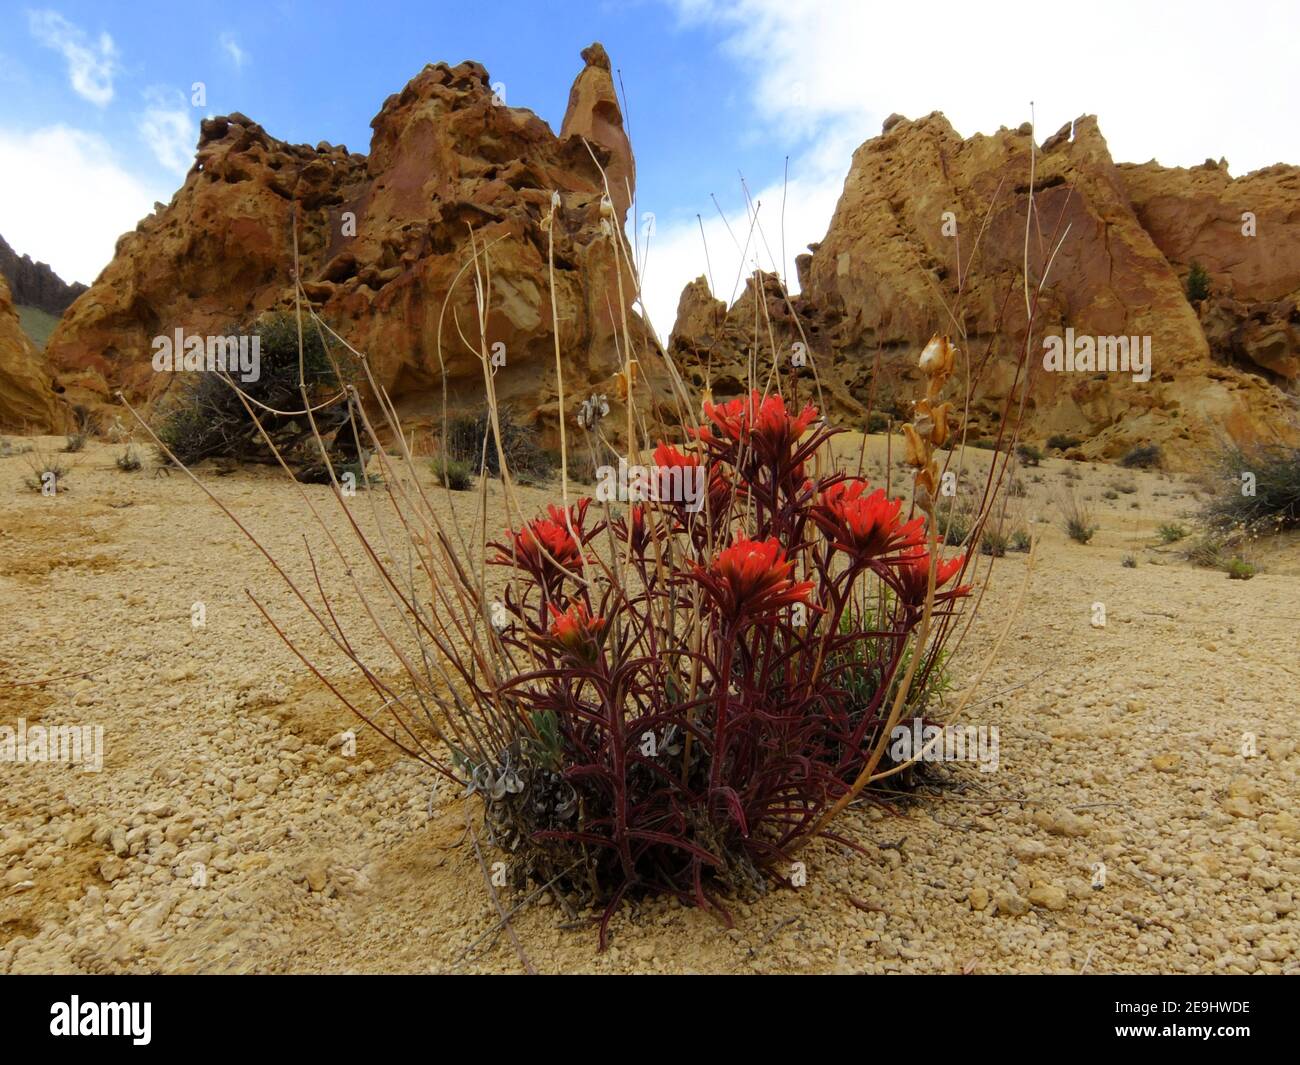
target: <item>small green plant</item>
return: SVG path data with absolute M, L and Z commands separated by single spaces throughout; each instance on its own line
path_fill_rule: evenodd
M 983 532 L 980 541 L 980 552 L 993 557 L 1003 557 L 1006 553 L 1009 543 L 1009 537 L 997 529 L 986 527 Z
M 1227 563 L 1226 546 L 1223 540 L 1214 534 L 1204 534 L 1188 545 L 1184 552 L 1184 557 L 1198 567 L 1221 569 L 1225 568 Z
M 869 434 L 878 434 L 887 432 L 891 424 L 891 418 L 886 414 L 879 411 L 873 411 L 868 415 L 866 432 Z
M 956 546 L 965 542 L 969 535 L 975 519 L 973 507 L 969 501 L 953 498 L 941 504 L 936 513 L 936 527 L 944 543 L 951 546 Z
M 1022 552 L 1026 552 L 1030 550 L 1032 543 L 1031 537 L 1027 530 L 1020 529 L 1013 532 L 1010 538 L 1009 545 L 1012 550 Z
M 1121 460 L 1120 465 L 1126 468 L 1135 468 L 1148 469 L 1158 466 L 1161 461 L 1161 453 L 1159 445 L 1138 445 L 1128 451 Z
M 1043 457 L 1041 450 L 1035 446 L 1027 443 L 1019 443 L 1016 448 L 1016 453 L 1021 462 L 1025 466 L 1038 466 Z
M 1177 542 L 1185 538 L 1189 533 L 1188 528 L 1178 523 L 1163 523 L 1157 528 L 1157 533 L 1163 543 L 1170 544 Z
M 996 450 L 996 441 L 986 438 L 979 438 L 969 442 L 969 446 L 976 449 L 987 450 Z
M 1210 290 L 1210 278 L 1208 273 L 1199 262 L 1193 261 L 1190 266 L 1186 284 L 1186 294 L 1189 302 L 1198 302 L 1208 297 Z
M 140 456 L 133 446 L 128 445 L 121 454 L 116 457 L 115 464 L 121 472 L 134 472 L 140 470 L 143 464 Z
M 1070 539 L 1081 544 L 1089 543 L 1098 529 L 1084 503 L 1071 491 L 1061 495 L 1059 505 L 1063 520 L 1063 526 Z
M 1077 447 L 1082 443 L 1082 439 L 1078 437 L 1061 434 L 1055 434 L 1048 437 L 1046 441 L 1046 445 L 1048 449 L 1057 450 L 1068 450 Z
M 1112 489 L 1107 489 L 1102 493 L 1102 497 L 1107 500 L 1115 500 L 1119 498 L 1119 493 Z
M 473 487 L 474 480 L 473 469 L 468 462 L 444 457 L 438 457 L 433 460 L 433 469 L 440 482 L 451 491 L 466 491 Z
M 71 469 L 65 466 L 54 456 L 37 447 L 25 453 L 27 463 L 32 472 L 23 482 L 29 490 L 48 495 L 52 495 L 66 490 L 66 479 Z
M 66 435 L 65 444 L 62 450 L 65 453 L 77 453 L 83 450 L 87 441 L 87 433 L 80 431 L 75 431 Z
M 1126 555 L 1122 558 L 1121 563 L 1124 568 L 1137 568 L 1137 562 L 1133 555 Z
M 1115 490 L 1120 493 L 1132 495 L 1136 493 L 1138 489 L 1136 484 L 1132 482 L 1124 482 L 1115 484 Z
M 1225 566 L 1229 579 L 1246 580 L 1253 578 L 1257 571 L 1255 566 L 1238 556 L 1231 559 Z

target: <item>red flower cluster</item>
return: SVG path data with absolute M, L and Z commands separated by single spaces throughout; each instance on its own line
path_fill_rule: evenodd
M 890 553 L 920 547 L 925 543 L 924 518 L 919 516 L 903 524 L 899 519 L 903 501 L 899 499 L 888 500 L 883 489 L 879 489 L 864 497 L 864 493 L 869 486 L 864 480 L 852 479 L 837 482 L 824 490 L 812 516 L 836 547 L 863 560 L 877 558 Z
M 750 444 L 761 457 L 769 460 L 787 456 L 818 415 L 817 409 L 809 403 L 796 417 L 787 411 L 784 398 L 777 393 L 764 397 L 757 389 L 748 398 L 742 397 L 717 405 L 706 402 L 703 408 L 705 416 L 713 424 L 692 431 L 700 441 L 711 447 L 723 449 L 740 444 Z
M 580 660 L 590 662 L 594 659 L 607 625 L 606 619 L 601 617 L 593 618 L 585 606 L 578 603 L 570 604 L 567 611 L 562 612 L 553 605 L 548 604 L 548 608 L 554 619 L 549 632 L 551 638 L 554 643 Z
M 549 517 L 531 520 L 520 532 L 510 532 L 510 545 L 496 544 L 497 554 L 493 563 L 514 566 L 532 574 L 545 583 L 582 569 L 585 562 L 581 547 L 583 525 L 590 500 L 584 498 L 578 501 L 567 515 L 564 509 L 553 504 L 548 506 Z
M 798 582 L 792 579 L 795 562 L 787 559 L 780 543 L 776 538 L 754 542 L 741 533 L 731 545 L 719 553 L 707 569 L 694 565 L 694 574 L 725 616 L 736 618 L 743 613 L 758 615 L 768 614 L 784 606 L 807 601 L 814 582 Z
M 900 558 L 893 570 L 901 598 L 910 607 L 920 607 L 924 604 L 928 590 L 930 555 L 928 551 L 921 550 L 913 552 Z M 962 570 L 965 558 L 963 554 L 946 561 L 941 559 L 937 560 L 935 575 L 935 604 L 970 595 L 971 585 L 963 585 L 941 592 L 940 589 Z

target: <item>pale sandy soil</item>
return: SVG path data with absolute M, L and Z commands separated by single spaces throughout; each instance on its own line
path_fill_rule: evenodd
M 1249 582 L 1193 567 L 1155 537 L 1156 526 L 1196 506 L 1186 479 L 1050 460 L 1023 475 L 1030 494 L 1016 503 L 1042 538 L 1024 607 L 969 719 L 1001 730 L 998 772 L 946 766 L 942 793 L 892 810 L 853 809 L 838 826 L 870 855 L 818 843 L 805 852 L 808 882 L 735 907 L 736 928 L 672 903 L 644 902 L 613 919 L 611 949 L 599 955 L 591 928 L 574 928 L 550 900 L 525 906 L 512 922 L 525 953 L 541 972 L 1282 972 L 1300 967 L 1295 903 L 1300 881 L 1296 734 L 1300 571 L 1294 543 L 1261 549 L 1262 572 Z M 523 965 L 497 920 L 465 828 L 466 806 L 448 785 L 431 795 L 432 773 L 399 756 L 362 726 L 354 759 L 328 748 L 332 736 L 358 725 L 268 629 L 244 590 L 249 588 L 314 649 L 321 645 L 268 565 L 191 482 L 113 469 L 114 448 L 94 444 L 75 458 L 67 493 L 50 500 L 23 489 L 24 457 L 0 459 L 0 723 L 103 725 L 106 763 L 97 775 L 65 766 L 0 764 L 0 972 L 522 971 Z M 268 470 L 204 478 L 301 578 L 303 533 L 319 548 L 290 487 Z M 1024 554 L 998 560 L 981 616 L 954 667 L 959 684 L 970 682 L 1027 574 Z M 1102 528 L 1088 547 L 1065 539 L 1052 502 L 1072 465 Z M 343 571 L 323 561 L 325 586 L 345 588 Z M 555 492 L 524 489 L 525 503 L 539 509 Z M 206 627 L 191 627 L 193 602 L 206 604 Z M 1242 756 L 1244 733 L 1255 734 L 1258 756 Z M 1107 626 L 1092 626 L 1095 602 L 1105 603 Z M 190 883 L 195 862 L 208 870 L 204 887 Z M 1114 483 L 1138 489 L 1103 498 Z M 41 685 L 19 683 L 85 673 Z

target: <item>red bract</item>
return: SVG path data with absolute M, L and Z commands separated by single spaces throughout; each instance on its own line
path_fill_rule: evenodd
M 797 582 L 791 578 L 795 563 L 787 559 L 780 541 L 775 538 L 756 542 L 740 534 L 732 545 L 723 550 L 707 569 L 695 565 L 695 575 L 725 616 L 735 618 L 744 613 L 763 615 L 797 602 L 806 602 L 813 587 L 813 582 Z
M 552 504 L 548 506 L 549 517 L 531 520 L 520 532 L 510 532 L 511 544 L 496 544 L 497 554 L 492 561 L 496 564 L 514 566 L 531 574 L 549 587 L 557 579 L 562 579 L 566 572 L 575 573 L 583 569 L 584 561 L 580 540 L 589 500 L 584 498 L 578 501 L 567 516 L 563 508 Z
M 918 551 L 899 558 L 893 568 L 901 598 L 909 607 L 920 607 L 924 604 L 928 591 L 930 556 L 929 551 Z M 938 591 L 961 570 L 965 559 L 965 555 L 959 555 L 949 560 L 937 562 L 935 574 L 936 603 L 968 595 L 972 586 L 963 585 L 942 592 Z
M 562 612 L 553 605 L 547 605 L 554 619 L 549 631 L 549 636 L 554 643 L 581 661 L 593 660 L 607 625 L 606 618 L 592 616 L 584 604 L 571 604 L 567 611 Z
M 925 542 L 924 517 L 919 517 L 904 523 L 899 520 L 903 500 L 888 500 L 883 489 L 878 489 L 867 496 L 862 496 L 869 486 L 865 481 L 855 479 L 837 482 L 826 489 L 811 516 L 838 548 L 864 561 L 892 553 L 922 546 Z
M 742 397 L 717 405 L 707 402 L 703 406 L 704 413 L 717 432 L 708 426 L 693 431 L 701 441 L 709 445 L 750 444 L 764 457 L 771 458 L 786 455 L 817 417 L 817 409 L 809 403 L 796 417 L 787 411 L 784 398 L 778 394 L 764 396 L 755 389 L 748 398 Z
M 616 535 L 620 542 L 629 544 L 629 549 L 634 557 L 643 557 L 651 539 L 650 532 L 647 526 L 645 504 L 638 503 L 631 506 L 628 519 L 615 519 L 612 524 Z
M 653 451 L 653 459 L 655 464 L 660 467 L 698 467 L 702 461 L 699 456 L 682 452 L 673 445 L 662 443 Z

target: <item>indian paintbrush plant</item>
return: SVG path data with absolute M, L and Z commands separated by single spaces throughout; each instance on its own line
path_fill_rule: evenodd
M 752 366 L 745 395 L 700 407 L 671 360 L 662 356 L 669 394 L 652 395 L 636 371 L 654 353 L 637 353 L 627 329 L 616 393 L 625 424 L 608 434 L 589 399 L 577 423 L 595 463 L 611 453 L 635 467 L 651 456 L 657 486 L 620 502 L 571 497 L 560 323 L 555 319 L 560 498 L 540 514 L 522 508 L 488 353 L 492 302 L 489 247 L 474 240 L 472 264 L 478 342 L 456 332 L 482 365 L 486 405 L 475 470 L 495 451 L 497 478 L 479 477 L 473 531 L 467 536 L 451 491 L 412 451 L 392 405 L 367 360 L 316 316 L 298 283 L 298 313 L 321 334 L 347 433 L 365 444 L 381 479 L 363 509 L 352 510 L 323 432 L 314 429 L 322 467 L 349 533 L 338 537 L 301 483 L 296 488 L 325 537 L 304 545 L 309 577 L 297 576 L 240 523 L 336 652 L 354 667 L 371 691 L 361 698 L 338 684 L 316 650 L 278 624 L 260 598 L 249 594 L 276 632 L 341 702 L 384 738 L 458 787 L 478 809 L 516 884 L 533 881 L 599 909 L 602 946 L 612 915 L 629 895 L 664 894 L 727 916 L 726 901 L 786 881 L 794 855 L 816 838 L 856 846 L 831 824 L 874 783 L 910 770 L 887 756 L 893 729 L 914 717 L 934 718 L 951 640 L 974 615 L 977 554 L 943 546 L 935 511 L 942 484 L 961 482 L 962 440 L 951 425 L 956 403 L 942 398 L 959 353 L 949 338 L 935 335 L 918 359 L 927 388 L 902 428 L 911 494 L 868 483 L 860 447 L 855 470 L 843 465 L 824 406 L 797 399 L 800 382 Z M 1009 397 L 967 540 L 977 545 L 1015 450 L 1018 418 Z M 390 655 L 383 667 L 343 618 L 350 597 Z M 299 361 L 297 411 L 285 397 L 286 416 L 316 424 L 307 373 Z M 630 292 L 636 273 L 618 227 L 604 231 Z M 548 242 L 563 198 L 556 193 L 541 228 Z M 337 366 L 334 340 L 355 357 L 354 374 Z M 982 671 L 954 709 L 942 708 L 949 722 L 964 711 Z M 652 447 L 646 416 L 669 438 Z M 967 362 L 964 386 L 968 394 L 977 373 Z M 279 458 L 274 433 L 258 437 Z M 504 504 L 507 528 L 490 523 Z M 350 534 L 360 556 L 343 550 Z

